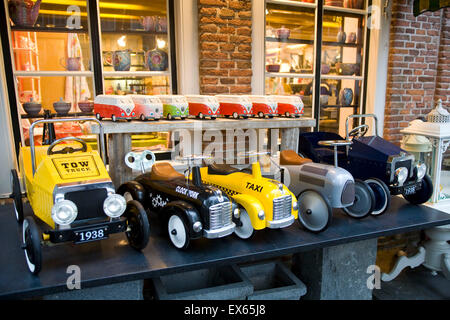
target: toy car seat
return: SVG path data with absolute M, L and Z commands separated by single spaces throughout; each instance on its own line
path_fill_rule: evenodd
M 221 164 L 213 163 L 208 166 L 208 174 L 215 175 L 227 175 L 232 173 L 239 172 L 240 170 L 231 166 L 227 164 Z
M 174 169 L 170 163 L 166 162 L 160 162 L 162 163 L 157 163 L 153 164 L 150 174 L 150 178 L 153 180 L 162 181 L 170 180 L 178 178 L 185 178 L 185 176 Z
M 306 133 L 301 133 L 299 137 L 299 153 L 300 153 L 309 158 L 314 162 L 317 163 L 323 162 L 328 163 L 334 163 L 334 149 L 331 147 L 327 147 L 319 145 L 319 141 L 330 140 L 343 140 L 345 139 L 335 133 L 329 132 L 310 132 Z M 344 159 L 346 156 L 345 150 L 338 150 L 338 159 Z
M 280 152 L 280 165 L 301 165 L 303 164 L 312 162 L 312 160 L 307 158 L 304 158 L 299 155 L 293 150 L 284 150 Z

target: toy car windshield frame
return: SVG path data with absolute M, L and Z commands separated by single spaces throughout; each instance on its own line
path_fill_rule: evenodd
M 31 125 L 29 129 L 30 141 L 30 149 L 32 165 L 32 173 L 34 177 L 36 169 L 35 149 L 34 138 L 34 128 L 39 124 L 51 123 L 66 122 L 88 122 L 86 121 L 95 122 L 99 125 L 99 141 L 101 154 L 100 155 L 104 163 L 106 162 L 105 156 L 105 152 L 104 133 L 103 126 L 100 121 L 94 118 L 66 118 L 62 119 L 45 119 L 36 121 Z
M 346 118 L 346 136 L 345 140 L 349 140 L 349 120 L 355 118 L 366 118 L 373 117 L 375 122 L 375 136 L 379 136 L 378 133 L 378 120 L 375 114 L 354 114 L 356 115 L 351 115 Z

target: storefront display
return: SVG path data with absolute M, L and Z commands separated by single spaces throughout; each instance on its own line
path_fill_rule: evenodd
M 138 202 L 126 202 L 125 198 L 117 194 L 105 166 L 104 161 L 97 151 L 93 151 L 83 140 L 73 137 L 67 137 L 56 140 L 48 146 L 34 146 L 33 139 L 33 129 L 40 123 L 52 124 L 62 120 L 41 120 L 35 122 L 30 128 L 30 146 L 21 147 L 20 164 L 21 172 L 24 176 L 25 185 L 29 201 L 33 212 L 33 216 L 24 217 L 20 188 L 20 182 L 16 170 L 12 170 L 12 185 L 15 211 L 17 222 L 22 225 L 22 242 L 27 264 L 30 272 L 38 275 L 42 266 L 41 241 L 45 243 L 54 243 L 73 242 L 78 244 L 105 239 L 112 233 L 125 232 L 131 246 L 139 250 L 144 248 L 147 244 L 149 236 L 149 225 L 146 212 Z M 101 128 L 101 123 L 94 119 L 86 118 L 72 119 L 68 118 L 62 121 L 95 121 Z M 104 157 L 104 137 L 100 135 L 100 148 Z
M 117 192 L 125 197 L 127 201 L 137 200 L 147 209 L 157 214 L 158 218 L 167 225 L 167 230 L 171 243 L 178 249 L 188 249 L 191 240 L 198 239 L 203 237 L 212 239 L 225 237 L 235 232 L 235 221 L 239 220 L 239 209 L 234 201 L 217 188 L 202 184 L 202 179 L 199 168 L 194 165 L 192 179 L 188 179 L 182 174 L 178 172 L 167 162 L 152 164 L 150 172 L 144 173 L 133 180 L 120 186 Z M 132 160 L 128 164 L 134 167 L 137 159 Z M 155 155 L 149 155 L 154 159 Z
M 360 179 L 366 181 L 374 192 L 375 202 L 371 215 L 379 215 L 385 212 L 389 205 L 390 195 L 402 194 L 405 199 L 414 204 L 422 204 L 429 199 L 433 191 L 433 187 L 430 177 L 426 174 L 427 168 L 425 164 L 415 164 L 413 155 L 409 154 L 394 144 L 378 136 L 377 126 L 375 125 L 375 136 L 365 136 L 369 128 L 367 124 L 360 125 L 348 132 L 348 120 L 354 118 L 373 117 L 377 123 L 375 115 L 354 115 L 347 118 L 347 134 L 345 138 L 331 132 L 324 132 L 304 133 L 300 135 L 299 152 L 316 162 L 333 163 L 337 160 L 332 149 L 326 146 L 321 146 L 319 142 L 323 140 L 339 141 L 352 140 L 352 146 L 338 152 L 337 161 L 339 166 L 349 171 L 355 179 Z M 366 170 L 369 164 L 372 170 Z

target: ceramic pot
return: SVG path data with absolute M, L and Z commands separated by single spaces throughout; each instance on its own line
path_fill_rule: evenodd
M 341 43 L 345 43 L 346 39 L 346 34 L 342 29 L 338 32 L 337 37 L 337 42 Z
M 11 19 L 16 26 L 26 26 L 31 27 L 35 24 L 38 17 L 40 8 L 41 0 L 37 0 L 34 4 L 31 0 L 10 0 L 8 3 L 9 14 Z
M 342 106 L 350 106 L 353 100 L 353 92 L 351 88 L 343 88 L 340 92 L 339 97 L 339 101 Z
M 156 48 L 156 49 L 151 50 L 146 52 L 145 57 L 145 64 L 146 68 L 150 71 L 163 71 L 167 70 L 168 66 L 168 55 L 165 51 Z
M 94 102 L 92 101 L 82 101 L 78 102 L 78 104 L 79 109 L 83 112 L 88 113 L 92 112 L 94 108 Z
M 62 58 L 60 60 L 61 67 L 62 65 L 66 70 L 71 71 L 80 71 L 81 69 L 81 61 L 80 57 L 70 57 L 66 59 Z M 65 61 L 67 63 L 64 63 L 64 59 Z
M 37 116 L 40 112 L 42 107 L 41 104 L 33 101 L 33 98 L 30 98 L 30 101 L 28 102 L 23 103 L 23 107 L 26 113 L 30 115 L 31 116 Z
M 71 103 L 63 101 L 63 100 L 62 96 L 58 102 L 54 102 L 53 105 L 54 109 L 58 115 L 62 116 L 67 115 L 71 108 Z
M 266 71 L 268 72 L 272 72 L 276 73 L 280 71 L 280 65 L 278 64 L 269 64 L 271 65 L 266 65 Z
M 347 42 L 350 43 L 356 43 L 357 37 L 356 33 L 354 32 L 350 32 L 348 36 Z
M 153 16 L 141 16 L 140 18 L 140 22 L 143 27 L 145 31 L 149 31 L 152 32 L 156 31 L 157 27 L 157 17 Z
M 167 32 L 167 17 L 163 16 L 159 16 L 161 17 L 157 17 L 157 22 L 156 31 L 161 32 Z
M 321 74 L 328 74 L 330 71 L 330 66 L 326 64 L 322 64 L 321 67 Z
M 112 57 L 112 63 L 115 71 L 129 71 L 131 66 L 131 57 L 130 50 L 118 50 L 113 52 Z
M 339 75 L 352 75 L 355 73 L 356 69 L 355 64 L 349 63 L 336 63 L 336 70 Z
M 289 29 L 282 26 L 282 27 L 276 30 L 276 34 L 278 39 L 282 40 L 286 40 L 288 39 L 290 35 L 290 31 Z

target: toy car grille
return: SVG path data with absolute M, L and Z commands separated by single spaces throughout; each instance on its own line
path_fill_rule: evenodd
M 210 207 L 209 211 L 210 213 L 210 230 L 220 229 L 221 228 L 227 226 L 232 223 L 232 207 L 231 202 L 227 201 L 222 203 L 216 204 Z
M 285 195 L 287 196 L 282 196 L 274 199 L 273 202 L 273 220 L 280 220 L 289 217 L 291 214 L 292 200 L 292 196 L 290 195 Z
M 107 196 L 107 190 L 103 188 L 100 189 L 86 190 L 69 192 L 65 193 L 65 199 L 69 200 L 75 203 L 79 212 L 75 221 L 79 221 L 89 219 L 101 217 L 105 217 L 105 214 L 103 210 L 103 203 Z

